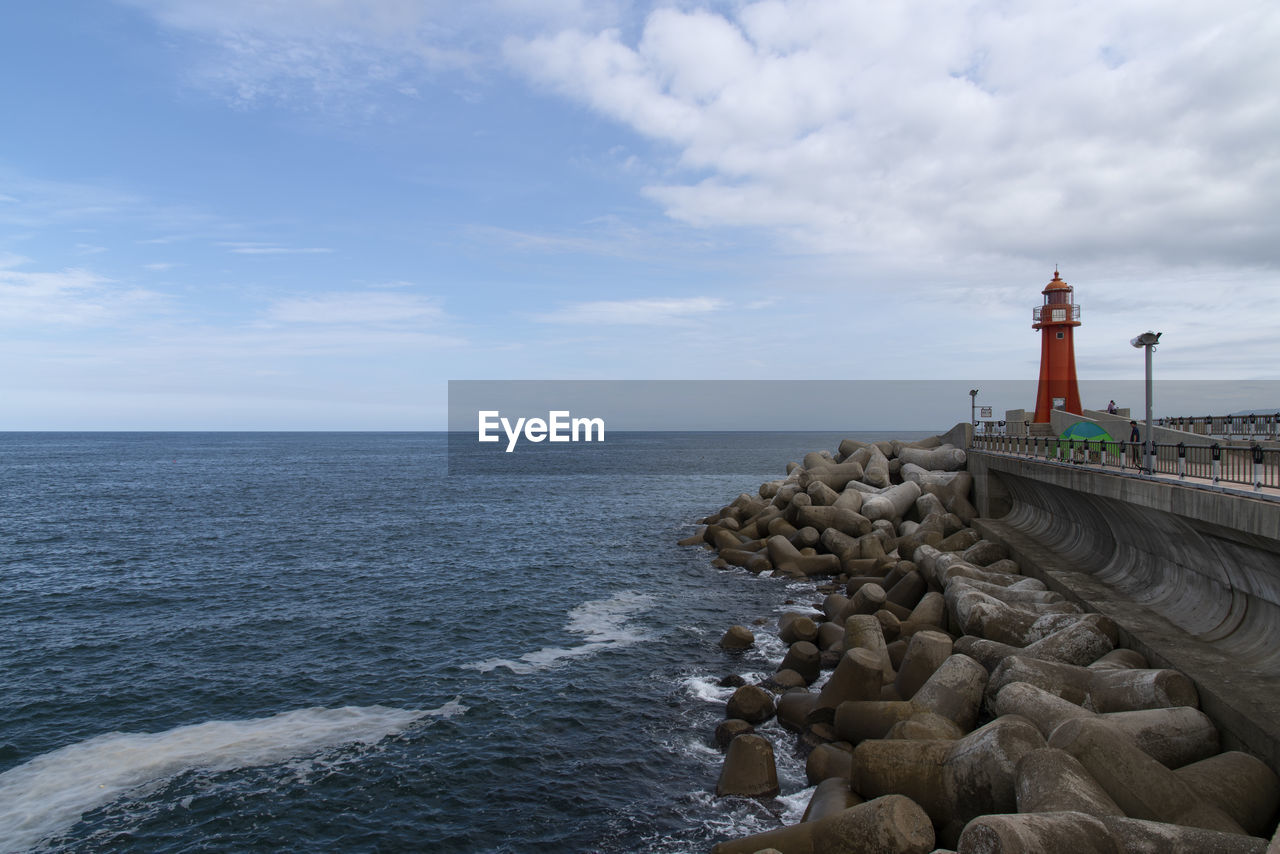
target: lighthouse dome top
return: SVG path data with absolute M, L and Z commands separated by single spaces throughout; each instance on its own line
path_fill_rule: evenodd
M 1073 287 L 1060 278 L 1059 271 L 1055 268 L 1054 275 L 1052 281 L 1048 283 L 1042 292 L 1044 294 L 1049 294 L 1055 291 L 1073 291 Z

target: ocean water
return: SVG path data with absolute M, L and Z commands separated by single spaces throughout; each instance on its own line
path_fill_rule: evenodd
M 606 448 L 626 463 L 607 474 L 577 474 L 568 448 L 556 473 L 450 474 L 445 436 L 427 433 L 0 433 L 0 851 L 437 851 L 686 852 L 798 818 L 807 798 L 800 759 L 779 749 L 784 797 L 764 802 L 713 797 L 721 757 L 711 738 L 729 692 L 716 686 L 722 675 L 770 673 L 785 650 L 764 631 L 757 649 L 734 656 L 715 646 L 724 630 L 815 599 L 806 586 L 710 567 L 711 553 L 674 544 L 694 530 L 695 520 L 783 472 L 786 462 L 855 434 L 783 433 L 612 434 Z

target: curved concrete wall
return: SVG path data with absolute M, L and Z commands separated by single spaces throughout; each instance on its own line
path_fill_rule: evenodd
M 982 517 L 973 524 L 985 536 L 1005 543 L 1027 573 L 1040 578 L 1053 589 L 1115 620 L 1127 645 L 1141 651 L 1157 666 L 1178 668 L 1195 682 L 1202 707 L 1221 729 L 1225 745 L 1255 753 L 1280 772 L 1280 523 L 1280 503 L 1244 494 L 972 450 L 967 461 L 975 483 L 975 502 Z
M 1004 471 L 997 475 L 1007 492 L 1012 509 L 1001 521 L 1059 555 L 1077 568 L 1165 618 L 1195 638 L 1215 644 L 1241 662 L 1280 674 L 1280 542 L 1272 541 L 1270 549 L 1224 537 L 1217 526 L 1126 500 L 1066 488 Z

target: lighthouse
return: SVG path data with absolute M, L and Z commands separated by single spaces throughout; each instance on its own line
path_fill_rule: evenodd
M 1053 278 L 1043 290 L 1044 302 L 1033 309 L 1033 329 L 1041 330 L 1042 340 L 1040 372 L 1034 420 L 1037 424 L 1050 422 L 1050 411 L 1057 409 L 1076 414 L 1082 413 L 1074 361 L 1073 329 L 1080 325 L 1080 306 L 1074 302 L 1073 288 L 1061 279 L 1056 267 Z

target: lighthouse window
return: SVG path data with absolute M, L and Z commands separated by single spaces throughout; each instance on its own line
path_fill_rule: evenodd
M 1054 321 L 1062 321 L 1066 319 L 1065 310 L 1066 309 L 1056 308 L 1052 310 L 1052 317 Z
M 1056 333 L 1057 340 L 1058 339 L 1063 339 L 1065 334 L 1061 331 L 1060 331 Z

